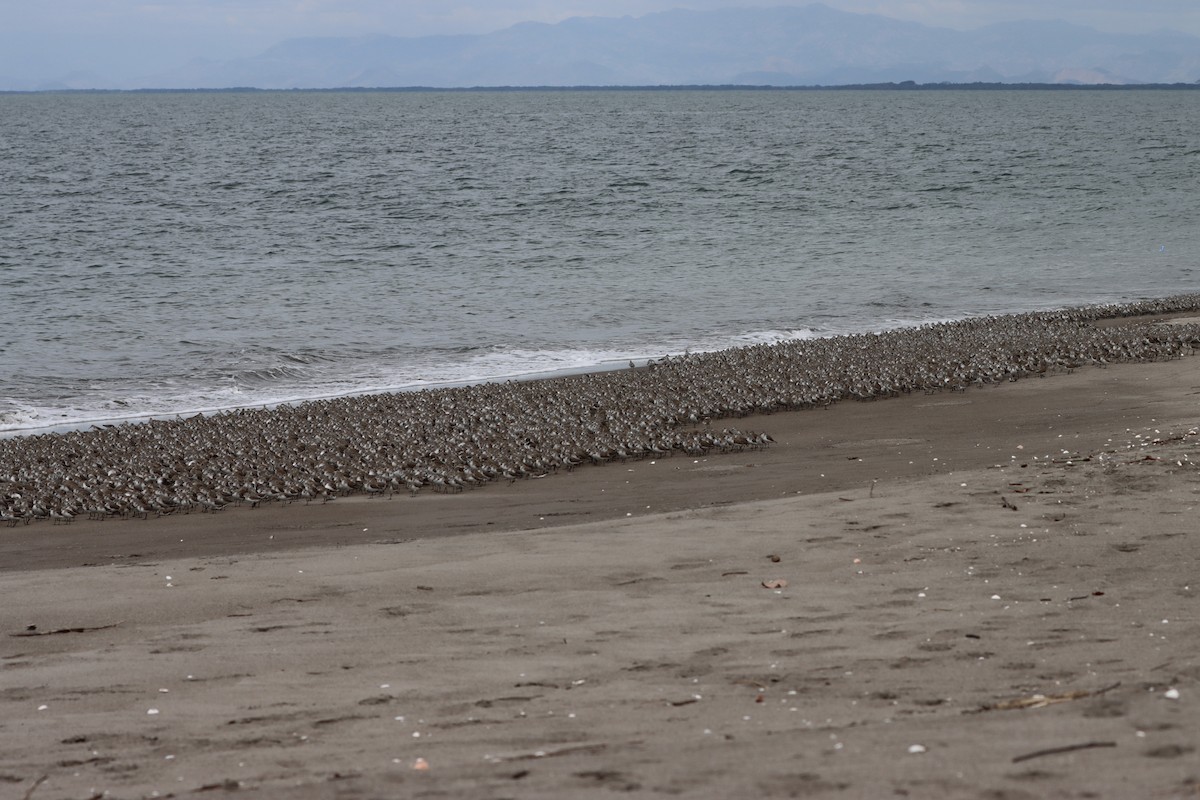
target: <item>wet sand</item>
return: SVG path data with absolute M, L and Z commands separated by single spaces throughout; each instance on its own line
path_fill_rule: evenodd
M 952 393 L 920 395 L 736 420 L 738 428 L 770 431 L 778 443 L 766 450 L 620 462 L 466 492 L 228 509 L 220 513 L 0 528 L 0 796 L 44 798 L 187 796 L 312 797 L 654 797 L 1193 797 L 1200 789 L 1200 631 L 1195 533 L 1200 454 L 1200 358 L 1115 366 Z

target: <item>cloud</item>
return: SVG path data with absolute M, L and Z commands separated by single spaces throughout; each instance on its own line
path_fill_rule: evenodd
M 6 0 L 5 28 L 45 33 L 86 29 L 108 33 L 117 29 L 153 31 L 163 35 L 171 25 L 189 25 L 201 31 L 223 31 L 239 35 L 277 39 L 285 36 L 385 32 L 397 35 L 423 35 L 435 33 L 483 33 L 526 20 L 557 22 L 572 16 L 609 16 L 638 15 L 675 8 L 708 9 L 714 8 L 805 4 L 811 0 L 558 0 L 290 0 L 40 0 L 35 2 Z M 1022 18 L 1060 18 L 1085 24 L 1114 19 L 1146 29 L 1200 24 L 1200 9 L 1194 0 L 1073 0 L 823 0 L 827 5 L 848 11 L 898 17 L 935 25 L 976 25 Z

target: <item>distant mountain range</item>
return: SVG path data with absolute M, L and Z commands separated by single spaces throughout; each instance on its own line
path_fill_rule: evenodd
M 756 85 L 828 85 L 912 81 L 920 83 L 969 82 L 1115 84 L 1196 82 L 1200 77 L 1200 38 L 1169 31 L 1152 34 L 1113 34 L 1062 22 L 1029 21 L 998 24 L 967 32 L 933 27 L 877 15 L 849 13 L 816 4 L 799 7 L 697 11 L 676 10 L 635 17 L 570 19 L 557 24 L 523 23 L 491 34 L 405 38 L 383 35 L 347 38 L 304 38 L 284 41 L 255 56 L 231 61 L 200 60 L 118 87 L 91 73 L 77 73 L 47 84 L 14 88 L 267 88 L 543 86 Z

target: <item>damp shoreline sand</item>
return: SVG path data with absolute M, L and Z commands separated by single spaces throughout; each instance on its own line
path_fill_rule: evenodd
M 1089 369 L 996 386 L 736 420 L 772 432 L 778 443 L 765 450 L 613 463 L 464 493 L 237 508 L 214 514 L 0 528 L 0 583 L 5 599 L 0 656 L 0 782 L 17 797 L 243 796 L 304 798 L 442 795 L 452 797 L 660 796 L 871 797 L 1194 796 L 1200 700 L 1200 575 L 1194 558 L 1200 440 L 1195 434 L 1200 357 Z

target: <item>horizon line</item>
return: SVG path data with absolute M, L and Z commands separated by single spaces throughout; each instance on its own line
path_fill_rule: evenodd
M 1193 82 L 1151 83 L 1069 83 L 981 81 L 918 83 L 912 80 L 845 84 L 680 84 L 606 85 L 601 84 L 549 85 L 450 86 L 444 87 L 419 85 L 366 87 L 362 86 L 269 88 L 249 86 L 169 88 L 163 87 L 146 87 L 127 89 L 95 88 L 0 89 L 0 94 L 125 94 L 148 93 L 275 93 L 400 92 L 427 93 L 442 92 L 623 91 L 815 91 L 842 90 L 950 90 L 957 89 L 980 90 L 1163 90 L 1200 89 L 1200 79 Z

